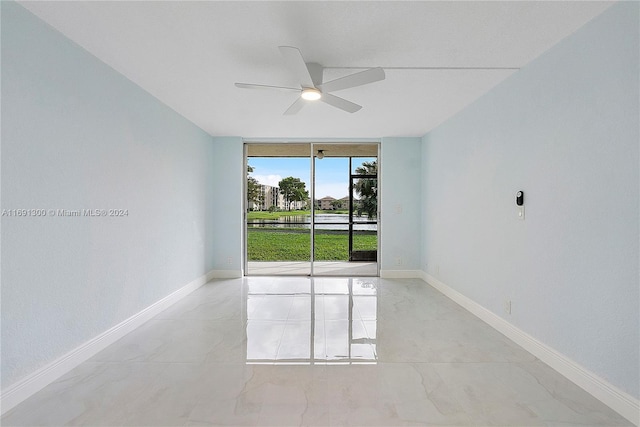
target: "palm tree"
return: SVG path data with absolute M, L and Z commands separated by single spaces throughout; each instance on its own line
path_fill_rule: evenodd
M 377 178 L 360 178 L 354 184 L 354 191 L 359 195 L 360 200 L 357 206 L 357 213 L 360 217 L 364 212 L 369 219 L 377 217 Z M 373 175 L 377 176 L 377 160 L 370 162 L 363 162 L 361 166 L 357 167 L 355 171 L 357 175 Z

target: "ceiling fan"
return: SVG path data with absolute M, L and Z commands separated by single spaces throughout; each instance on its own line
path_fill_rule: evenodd
M 301 84 L 299 88 L 243 83 L 235 83 L 235 87 L 250 89 L 269 89 L 293 91 L 298 92 L 300 96 L 283 114 L 292 115 L 300 111 L 306 102 L 319 100 L 347 112 L 352 113 L 360 110 L 362 106 L 331 94 L 331 92 L 364 85 L 385 79 L 385 74 L 383 69 L 379 67 L 369 69 L 326 82 L 322 82 L 323 74 L 323 67 L 316 63 L 305 63 L 299 48 L 288 46 L 280 46 L 279 49 L 285 61 L 286 65 Z

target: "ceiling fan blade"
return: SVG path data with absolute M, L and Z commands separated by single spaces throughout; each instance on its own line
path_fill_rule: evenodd
M 287 66 L 293 73 L 300 83 L 302 87 L 309 88 L 315 88 L 312 78 L 299 49 L 289 46 L 280 46 L 279 49 L 284 59 Z
M 276 89 L 294 91 L 300 92 L 301 90 L 302 89 L 296 88 L 285 87 L 266 85 L 257 84 L 243 83 L 235 83 L 235 86 L 239 88 L 252 89 Z
M 322 84 L 318 87 L 324 92 L 331 92 L 354 87 L 386 79 L 385 78 L 385 73 L 383 69 L 379 67 L 366 70 L 333 80 Z
M 356 112 L 362 108 L 362 106 L 351 102 L 339 97 L 327 93 L 323 93 L 320 100 L 328 104 L 345 111 L 351 113 Z
M 304 99 L 300 98 L 299 96 L 295 102 L 282 114 L 287 115 L 293 115 L 297 113 L 301 110 L 305 103 Z

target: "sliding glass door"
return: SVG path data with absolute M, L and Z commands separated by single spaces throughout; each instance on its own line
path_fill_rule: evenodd
M 378 144 L 356 144 L 282 143 L 258 144 L 245 144 L 247 164 L 245 226 L 245 273 L 251 275 L 378 276 L 378 179 L 377 174 Z
M 378 251 L 377 224 L 377 168 L 378 148 L 377 144 L 314 144 L 315 155 L 313 183 L 316 197 L 313 214 L 313 231 L 312 236 L 314 244 L 313 273 L 317 276 L 376 276 L 378 272 L 377 255 Z
M 246 148 L 247 170 L 246 193 L 246 260 L 245 271 L 247 275 L 311 275 L 311 212 L 310 199 L 311 167 L 309 159 L 310 144 L 247 144 Z

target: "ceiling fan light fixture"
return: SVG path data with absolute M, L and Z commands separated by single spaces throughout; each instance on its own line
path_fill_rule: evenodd
M 343 90 L 364 85 L 385 79 L 385 73 L 382 67 L 371 68 L 326 82 L 321 82 L 324 68 L 318 63 L 306 63 L 299 49 L 292 46 L 278 46 L 287 67 L 297 79 L 299 86 L 288 87 L 236 82 L 235 87 L 249 89 L 271 89 L 293 91 L 300 95 L 283 114 L 289 116 L 297 113 L 309 102 L 320 100 L 328 105 L 349 113 L 354 113 L 360 110 L 362 106 L 332 94 L 333 91 Z
M 320 99 L 322 95 L 320 91 L 314 88 L 304 88 L 301 93 L 301 97 L 306 100 L 311 101 L 319 100 Z

